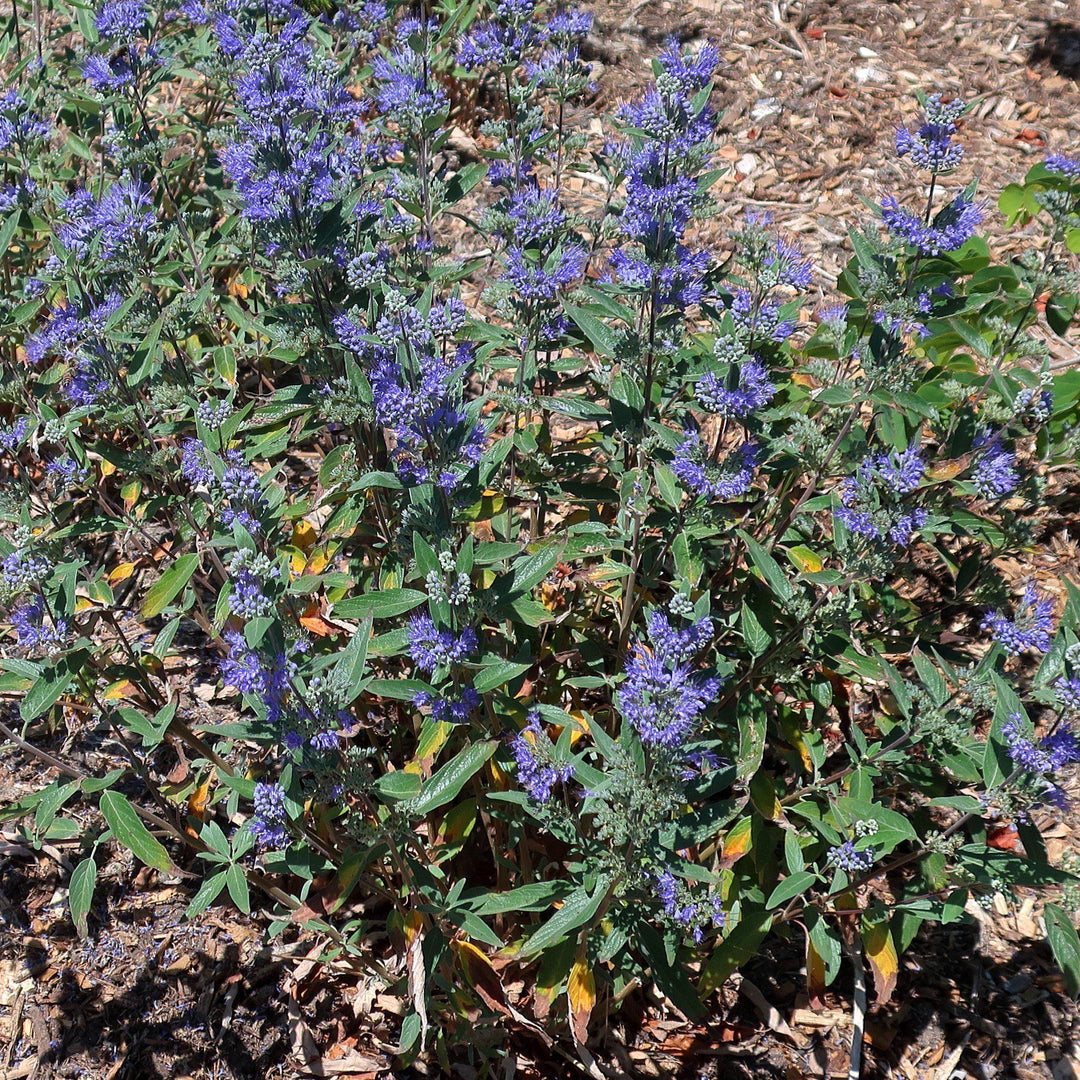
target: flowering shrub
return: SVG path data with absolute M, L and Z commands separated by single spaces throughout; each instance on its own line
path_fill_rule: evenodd
M 689 1016 L 776 930 L 803 937 L 812 988 L 834 981 L 844 953 L 871 964 L 882 999 L 921 923 L 963 919 L 967 902 L 1070 878 L 1050 865 L 1031 812 L 1062 802 L 1061 774 L 1080 759 L 1080 590 L 1004 580 L 999 567 L 1032 564 L 1047 491 L 1074 478 L 1080 375 L 1050 369 L 1045 332 L 1064 333 L 1078 301 L 1070 253 L 1080 249 L 1080 163 L 1054 154 L 1000 196 L 1011 224 L 1045 226 L 1023 255 L 999 262 L 976 231 L 995 211 L 974 187 L 952 190 L 963 102 L 922 99 L 923 123 L 895 139 L 911 185 L 872 207 L 832 300 L 819 307 L 811 262 L 765 215 L 734 223 L 722 249 L 701 246 L 697 222 L 715 214 L 710 95 L 717 51 L 664 48 L 647 91 L 606 119 L 601 142 L 565 106 L 589 103 L 588 14 L 516 0 L 395 10 L 376 0 L 337 4 L 321 19 L 289 3 L 187 0 L 177 8 L 110 0 L 93 15 L 77 6 L 35 57 L 15 51 L 1 116 L 3 547 L 5 737 L 61 775 L 5 812 L 39 840 L 80 830 L 64 807 L 98 807 L 69 887 L 74 926 L 89 935 L 99 846 L 114 840 L 151 867 L 199 871 L 191 917 L 215 903 L 264 904 L 275 935 L 300 922 L 407 999 L 401 1057 L 473 1041 L 475 1009 L 515 1016 L 488 958 L 497 949 L 528 976 L 534 1013 L 581 1041 L 592 1009 L 649 982 Z M 43 748 L 54 732 L 101 733 L 127 766 L 96 776 Z M 1047 907 L 1051 943 L 1075 984 L 1080 942 L 1060 909 Z M 472 154 L 450 129 L 476 115 Z M 1013 849 L 995 839 L 1006 823 L 1019 830 Z

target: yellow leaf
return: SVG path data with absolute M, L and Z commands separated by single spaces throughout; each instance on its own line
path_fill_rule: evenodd
M 807 547 L 800 545 L 788 549 L 787 554 L 796 567 L 803 572 L 812 573 L 820 571 L 823 567 L 823 561 L 819 555 Z
M 227 283 L 227 290 L 229 295 L 243 299 L 248 297 L 248 287 L 240 278 L 239 274 L 233 274 Z
M 135 570 L 135 564 L 129 562 L 120 564 L 113 569 L 108 575 L 107 580 L 110 585 L 115 585 L 131 577 Z
M 107 460 L 102 459 L 98 462 L 101 472 L 102 477 L 110 476 L 116 472 L 116 466 Z
M 121 494 L 123 501 L 125 510 L 129 512 L 138 500 L 142 490 L 141 482 L 134 480 L 121 487 Z
M 193 790 L 188 799 L 188 812 L 201 821 L 205 820 L 210 790 L 210 781 L 208 780 Z
M 784 819 L 783 809 L 778 799 L 772 777 L 763 770 L 759 770 L 750 781 L 749 790 L 752 803 L 766 819 L 772 820 Z
M 317 534 L 315 528 L 306 520 L 300 520 L 294 524 L 292 531 L 291 540 L 292 545 L 307 551 L 313 546 L 317 538 Z
M 306 565 L 305 572 L 309 574 L 317 574 L 322 572 L 329 563 L 329 555 L 324 551 L 318 551 L 311 556 Z
M 129 680 L 121 680 L 110 685 L 104 693 L 103 697 L 107 700 L 121 700 L 130 696 L 135 692 L 135 688 Z
M 729 868 L 751 848 L 752 817 L 745 817 L 729 830 L 723 841 L 722 850 L 721 866 Z
M 588 1023 L 597 999 L 595 978 L 591 968 L 584 958 L 579 958 L 572 967 L 567 984 L 567 994 L 574 1038 L 580 1044 L 586 1043 Z
M 882 921 L 868 925 L 864 925 L 862 933 L 864 947 L 873 972 L 878 1005 L 888 1001 L 896 985 L 898 970 L 898 957 L 893 939 L 887 922 Z
M 405 918 L 403 927 L 406 943 L 406 948 L 410 948 L 417 935 L 423 930 L 423 917 L 418 911 L 410 910 Z

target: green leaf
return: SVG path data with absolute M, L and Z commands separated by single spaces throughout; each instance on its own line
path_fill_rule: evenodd
M 61 658 L 55 663 L 45 668 L 37 678 L 33 686 L 20 703 L 20 716 L 25 721 L 31 721 L 45 713 L 68 688 L 82 667 L 87 657 L 87 652 L 81 649 Z
M 242 867 L 234 863 L 225 872 L 225 881 L 230 896 L 238 908 L 246 914 L 250 914 L 250 899 L 248 883 Z
M 226 872 L 222 871 L 204 881 L 186 909 L 185 915 L 188 919 L 192 919 L 207 909 L 225 887 L 226 883 Z
M 472 684 L 475 691 L 481 694 L 501 686 L 527 671 L 532 666 L 532 662 L 519 662 L 507 660 L 500 660 L 493 664 L 485 667 L 476 673 Z
M 115 791 L 110 790 L 102 793 L 99 802 L 99 808 L 116 840 L 131 851 L 141 861 L 147 865 L 165 872 L 172 870 L 172 862 L 164 846 L 148 832 L 128 799 Z
M 691 982 L 682 966 L 677 960 L 673 962 L 669 959 L 664 940 L 654 927 L 642 921 L 635 930 L 635 937 L 650 968 L 652 978 L 659 990 L 685 1015 L 692 1018 L 700 1016 L 704 1010 Z
M 736 712 L 739 734 L 739 747 L 737 763 L 737 779 L 741 781 L 746 779 L 757 771 L 763 758 L 767 724 L 767 716 L 759 695 L 751 693 L 740 695 L 736 708 Z
M 199 554 L 190 553 L 182 556 L 148 589 L 141 612 L 142 617 L 148 619 L 160 614 L 185 586 L 195 572 L 199 562 Z
M 383 800 L 389 802 L 399 801 L 414 798 L 421 792 L 422 780 L 419 774 L 402 770 L 398 770 L 381 776 L 374 782 L 374 788 Z
M 568 886 L 562 882 L 544 881 L 518 887 L 503 893 L 488 893 L 474 901 L 474 914 L 485 916 L 513 912 L 546 910 L 556 899 L 560 899 L 565 893 Z
M 1055 958 L 1065 975 L 1069 991 L 1074 998 L 1080 996 L 1080 938 L 1068 915 L 1060 906 L 1053 904 L 1045 904 L 1044 915 L 1047 937 Z
M 764 628 L 754 611 L 744 599 L 742 604 L 740 625 L 744 641 L 752 656 L 756 658 L 764 654 L 767 650 L 772 641 L 772 637 Z
M 69 906 L 73 922 L 80 938 L 85 938 L 88 932 L 87 917 L 92 904 L 97 872 L 96 862 L 92 856 L 82 860 L 75 868 L 69 881 Z
M 591 343 L 597 353 L 612 359 L 616 358 L 618 349 L 618 336 L 611 328 L 583 308 L 564 303 L 564 310 Z
M 522 956 L 531 956 L 544 951 L 590 920 L 595 915 L 606 892 L 606 882 L 599 883 L 591 895 L 583 886 L 579 888 L 567 898 L 562 907 L 529 938 L 522 949 Z
M 771 926 L 772 920 L 770 915 L 765 909 L 746 907 L 736 925 L 717 947 L 703 967 L 699 980 L 699 996 L 705 998 L 714 990 L 723 985 L 732 974 L 756 955 Z
M 817 874 L 804 870 L 800 870 L 790 875 L 778 884 L 771 894 L 766 904 L 767 908 L 772 909 L 779 907 L 796 896 L 807 891 L 818 879 Z
M 402 588 L 393 588 L 339 601 L 333 605 L 333 615 L 345 618 L 386 618 L 405 613 L 417 607 L 427 599 L 426 594 L 417 590 Z
M 491 757 L 499 744 L 495 739 L 471 744 L 438 770 L 423 787 L 420 795 L 411 808 L 417 815 L 425 815 L 455 798 L 467 782 Z
M 791 599 L 795 593 L 793 587 L 780 566 L 776 561 L 756 540 L 743 530 L 738 530 L 738 534 L 747 548 L 748 553 L 753 564 L 770 587 L 774 595 L 785 601 Z

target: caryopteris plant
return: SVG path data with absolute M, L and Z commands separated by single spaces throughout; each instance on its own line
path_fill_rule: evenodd
M 398 1051 L 494 1059 L 513 1031 L 505 1016 L 540 1016 L 555 1039 L 585 1038 L 590 1014 L 649 984 L 689 1016 L 775 932 L 804 942 L 814 991 L 835 980 L 844 954 L 871 965 L 882 998 L 922 923 L 965 919 L 965 906 L 1070 878 L 1049 863 L 1037 826 L 1062 802 L 1062 774 L 1080 759 L 1080 589 L 1034 569 L 1054 495 L 1075 484 L 1080 373 L 1051 365 L 1046 340 L 1067 330 L 1078 300 L 1072 252 L 1080 249 L 1080 163 L 1054 154 L 1000 196 L 1008 226 L 1028 226 L 1022 255 L 1000 262 L 977 232 L 996 212 L 976 188 L 955 189 L 962 101 L 921 98 L 921 126 L 896 137 L 911 183 L 870 206 L 835 294 L 822 303 L 809 259 L 763 214 L 735 220 L 714 194 L 712 86 L 717 50 L 662 49 L 648 90 L 593 124 L 587 15 L 526 1 L 335 4 L 321 17 L 288 2 L 111 0 L 95 12 L 55 0 L 36 41 L 17 19 L 7 27 L 0 133 L 2 423 L 3 737 L 49 772 L 39 792 L 0 810 L 35 842 L 78 835 L 84 848 L 69 887 L 78 933 L 95 934 L 95 872 L 112 842 L 164 872 L 176 865 L 199 875 L 188 914 L 228 902 L 265 913 L 270 935 L 311 931 L 408 1001 Z M 1047 908 L 1051 942 L 1075 989 L 1080 945 L 1067 914 Z M 511 1010 L 488 958 L 498 952 L 528 989 Z M 91 775 L 64 750 L 92 735 L 110 767 Z M 724 223 L 719 246 L 700 242 L 704 217 Z

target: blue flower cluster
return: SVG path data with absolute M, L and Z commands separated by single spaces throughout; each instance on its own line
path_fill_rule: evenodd
M 29 650 L 40 649 L 50 653 L 56 652 L 63 644 L 70 631 L 69 621 L 62 618 L 51 618 L 46 622 L 46 604 L 43 595 L 36 594 L 19 603 L 9 614 L 9 619 L 16 631 L 18 646 Z
M 253 798 L 255 814 L 249 821 L 248 827 L 261 849 L 280 849 L 288 844 L 287 819 L 285 804 L 286 793 L 278 783 L 256 782 Z
M 417 614 L 410 621 L 407 630 L 409 653 L 417 669 L 429 676 L 440 673 L 442 686 L 438 691 L 419 690 L 412 699 L 418 707 L 430 707 L 432 717 L 437 721 L 459 724 L 468 722 L 472 714 L 481 704 L 481 697 L 472 686 L 462 684 L 456 668 L 479 648 L 479 638 L 474 628 L 468 625 L 458 635 L 447 629 L 440 629 L 429 614 Z
M 723 680 L 700 672 L 691 661 L 712 637 L 712 621 L 706 617 L 681 630 L 676 630 L 662 613 L 654 611 L 647 622 L 651 649 L 639 641 L 625 667 L 625 679 L 617 695 L 618 707 L 623 717 L 637 732 L 644 744 L 672 751 L 682 747 L 695 730 L 702 715 L 715 698 Z
M 826 864 L 851 875 L 865 872 L 873 866 L 875 859 L 872 849 L 856 850 L 855 840 L 848 840 L 838 845 L 831 847 L 826 855 Z
M 192 437 L 184 441 L 181 447 L 181 475 L 194 487 L 205 487 L 211 500 L 219 505 L 221 522 L 228 527 L 238 524 L 253 534 L 262 530 L 259 515 L 265 510 L 266 500 L 257 474 L 244 460 L 243 455 L 238 450 L 228 449 L 224 452 L 224 468 L 219 480 L 210 462 L 207 449 L 199 439 Z
M 845 480 L 840 489 L 842 505 L 834 510 L 834 517 L 853 533 L 868 539 L 882 541 L 887 537 L 893 544 L 904 546 L 911 542 L 912 534 L 925 526 L 929 515 L 924 508 L 905 506 L 901 499 L 919 487 L 926 469 L 925 462 L 917 445 L 913 443 L 903 452 L 890 451 L 866 456 L 857 468 L 855 475 Z
M 157 223 L 157 216 L 153 209 L 153 197 L 150 188 L 139 180 L 125 179 L 113 184 L 100 198 L 96 198 L 86 189 L 81 189 L 62 202 L 61 208 L 67 219 L 57 230 L 57 237 L 70 254 L 83 256 L 92 252 L 105 262 L 119 255 L 138 260 Z
M 1000 434 L 984 438 L 982 451 L 975 462 L 971 477 L 971 481 L 977 492 L 983 498 L 989 500 L 1003 497 L 1013 491 L 1019 483 L 1015 454 L 1005 448 L 1000 441 Z
M 456 297 L 432 307 L 426 317 L 397 294 L 392 295 L 373 333 L 344 313 L 334 320 L 340 341 L 366 359 L 376 421 L 392 436 L 391 454 L 400 477 L 410 484 L 431 483 L 446 493 L 460 485 L 464 471 L 480 462 L 486 443 L 486 430 L 461 404 L 463 378 L 473 360 L 472 346 L 462 342 L 450 353 L 444 340 L 459 331 L 465 322 L 464 307 Z
M 910 155 L 912 163 L 936 175 L 953 169 L 962 161 L 963 147 L 951 141 L 957 130 L 956 122 L 966 109 L 966 103 L 957 98 L 947 103 L 943 102 L 940 95 L 931 95 L 924 103 L 925 122 L 913 133 L 905 129 L 898 129 L 896 136 L 896 150 L 899 157 Z
M 961 193 L 945 205 L 934 217 L 932 223 L 928 223 L 920 217 L 901 208 L 895 197 L 887 196 L 882 202 L 881 217 L 888 230 L 895 238 L 912 247 L 921 255 L 934 256 L 958 250 L 970 240 L 984 216 L 984 207 Z
M 759 450 L 755 444 L 747 442 L 718 460 L 706 448 L 699 433 L 687 431 L 672 460 L 671 467 L 676 476 L 694 493 L 711 500 L 730 500 L 744 495 L 750 490 L 759 458 Z
M 1010 620 L 1002 611 L 995 611 L 987 614 L 982 621 L 980 628 L 991 631 L 995 640 L 1011 655 L 1018 655 L 1027 651 L 1045 652 L 1049 650 L 1053 628 L 1053 600 L 1047 597 L 1040 596 L 1034 584 L 1027 584 L 1021 605 L 1014 617 Z
M 659 56 L 657 81 L 639 100 L 621 108 L 620 117 L 627 126 L 627 141 L 611 148 L 625 181 L 626 202 L 618 223 L 633 245 L 612 255 L 611 264 L 621 282 L 654 293 L 656 309 L 672 306 L 677 310 L 702 298 L 701 278 L 708 265 L 708 253 L 691 251 L 681 243 L 692 217 L 705 200 L 697 181 L 696 170 L 705 164 L 713 134 L 714 122 L 706 92 L 720 57 L 714 45 L 704 45 L 696 55 L 685 54 L 673 43 Z
M 222 51 L 231 66 L 238 138 L 221 149 L 221 160 L 241 200 L 243 216 L 257 228 L 267 255 L 284 250 L 310 258 L 318 246 L 318 225 L 325 207 L 354 189 L 368 161 L 379 156 L 360 129 L 366 106 L 349 93 L 328 61 L 318 58 L 307 38 L 309 19 L 297 9 L 278 33 L 247 25 L 242 14 L 221 14 L 213 21 Z
M 528 714 L 526 726 L 510 740 L 510 749 L 516 764 L 517 781 L 533 801 L 543 804 L 550 800 L 556 786 L 570 781 L 576 772 L 572 762 L 557 761 L 555 749 L 542 727 L 540 711 L 534 710 Z
M 718 930 L 723 928 L 726 922 L 726 915 L 721 897 L 715 895 L 702 899 L 695 897 L 690 889 L 679 883 L 670 871 L 666 870 L 655 876 L 655 892 L 665 914 L 674 924 L 690 934 L 694 943 L 700 943 L 709 929 Z
M 1026 721 L 1022 714 L 1013 712 L 1002 726 L 1001 733 L 1010 756 L 1016 765 L 1029 772 L 1042 775 L 1056 773 L 1067 764 L 1080 762 L 1080 740 L 1068 726 L 1061 725 L 1054 731 L 1037 742 L 1033 741 L 1026 733 Z

